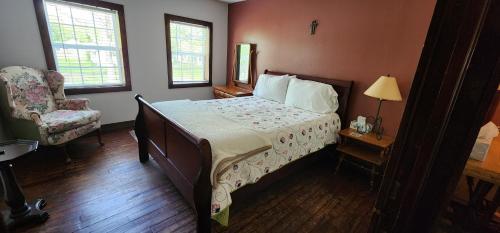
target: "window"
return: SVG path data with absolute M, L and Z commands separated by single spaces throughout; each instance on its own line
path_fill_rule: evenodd
M 167 60 L 168 70 L 169 88 L 212 86 L 211 75 L 212 51 L 212 23 L 173 15 L 165 14 L 166 33 L 167 43 Z
M 130 91 L 131 89 L 127 47 L 124 18 L 124 13 L 122 5 L 100 1 L 86 0 L 34 0 L 48 68 L 59 71 L 65 78 L 65 93 L 70 94 L 76 94 L 121 91 Z

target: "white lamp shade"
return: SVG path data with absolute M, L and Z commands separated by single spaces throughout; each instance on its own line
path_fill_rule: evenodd
M 366 95 L 375 98 L 383 100 L 397 101 L 401 101 L 402 97 L 398 87 L 397 82 L 395 77 L 385 76 L 381 76 L 363 93 Z

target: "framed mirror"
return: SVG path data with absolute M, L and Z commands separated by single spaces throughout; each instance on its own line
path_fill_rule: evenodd
M 236 45 L 235 52 L 234 70 L 233 75 L 233 80 L 236 85 L 240 84 L 245 85 L 252 86 L 253 78 L 255 70 L 255 64 L 256 44 L 244 43 L 240 43 Z

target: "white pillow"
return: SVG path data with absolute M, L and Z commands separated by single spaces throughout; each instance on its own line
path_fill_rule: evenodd
M 278 76 L 265 74 L 261 74 L 258 79 L 255 88 L 253 92 L 254 96 L 256 96 L 267 99 L 279 102 L 284 104 L 285 101 L 288 85 L 290 78 L 288 75 Z
M 338 108 L 339 104 L 337 99 L 338 95 L 331 85 L 326 84 L 318 82 L 306 80 L 302 80 L 295 78 L 290 80 L 286 96 L 285 105 L 295 107 L 314 112 L 319 113 L 328 113 L 335 112 Z

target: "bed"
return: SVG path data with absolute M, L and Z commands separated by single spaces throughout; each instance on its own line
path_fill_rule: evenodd
M 337 139 L 337 133 L 341 124 L 345 125 L 347 106 L 353 82 L 302 75 L 296 75 L 299 79 L 315 81 L 332 85 L 338 94 L 339 109 L 333 114 L 317 114 L 256 97 L 245 97 L 230 99 L 198 101 L 176 101 L 149 103 L 139 94 L 135 98 L 140 106 L 135 124 L 135 129 L 139 147 L 139 157 L 141 162 L 147 162 L 150 156 L 154 158 L 197 215 L 197 232 L 210 232 L 211 219 L 226 219 L 229 206 L 267 187 L 277 181 L 317 160 L 321 152 L 330 151 Z M 188 115 L 170 114 L 177 105 L 184 109 L 190 106 L 193 110 L 206 108 L 216 113 L 220 122 L 213 123 L 216 129 L 218 124 L 229 125 L 226 130 L 231 130 L 230 121 L 237 121 L 241 126 L 262 134 L 271 146 L 262 148 L 249 156 L 219 164 L 217 160 L 212 164 L 213 149 L 207 139 L 200 137 L 205 132 L 197 132 L 191 121 L 198 121 Z M 289 74 L 282 72 L 276 72 L 265 70 L 265 74 L 278 75 Z M 197 124 L 208 124 L 201 119 Z M 219 146 L 212 140 L 212 144 Z

